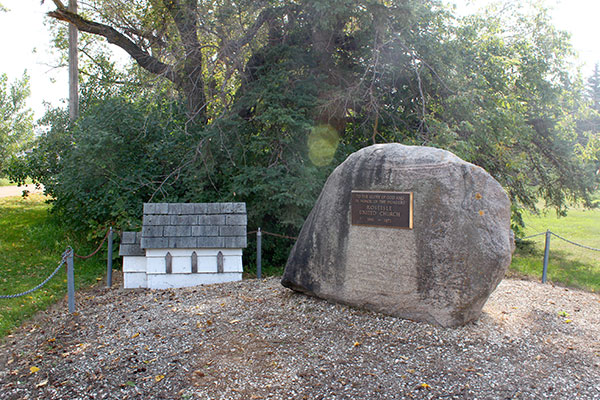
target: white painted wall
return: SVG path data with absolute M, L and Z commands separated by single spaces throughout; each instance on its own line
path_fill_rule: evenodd
M 145 257 L 135 256 L 123 256 L 124 288 L 142 288 L 159 289 L 189 287 L 207 284 L 231 282 L 241 280 L 243 271 L 242 256 L 242 249 L 147 249 Z M 198 273 L 192 275 L 191 270 L 192 253 L 196 251 L 198 263 Z M 217 273 L 217 255 L 219 251 L 223 254 L 223 273 Z M 172 257 L 172 274 L 166 274 L 166 255 L 168 251 Z

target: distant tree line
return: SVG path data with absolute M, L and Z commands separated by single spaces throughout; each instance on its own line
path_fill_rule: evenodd
M 9 84 L 7 74 L 0 74 L 0 177 L 4 176 L 10 160 L 30 148 L 33 140 L 33 111 L 25 104 L 30 93 L 29 81 L 29 77 L 25 71 L 22 77 Z

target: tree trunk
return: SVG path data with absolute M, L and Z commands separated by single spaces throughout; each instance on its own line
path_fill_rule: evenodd
M 69 26 L 69 114 L 70 122 L 74 123 L 77 119 L 79 115 L 78 80 L 78 29 L 74 24 L 70 23 Z M 69 0 L 68 10 L 76 15 L 77 12 L 77 0 Z
M 204 83 L 202 73 L 203 62 L 202 58 L 201 47 L 198 39 L 197 22 L 197 0 L 163 0 L 164 5 L 171 15 L 179 32 L 185 53 L 182 67 L 178 69 L 177 77 L 175 81 L 176 85 L 183 91 L 187 99 L 187 106 L 190 119 L 202 123 L 206 123 L 206 96 L 204 90 Z

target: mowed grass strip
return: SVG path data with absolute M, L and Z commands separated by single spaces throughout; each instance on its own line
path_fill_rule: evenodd
M 0 186 L 17 186 L 17 184 L 13 182 L 11 182 L 8 178 L 2 177 L 0 177 Z M 28 178 L 25 183 L 28 184 L 32 184 L 32 181 Z
M 548 271 L 548 279 L 553 282 L 596 292 L 600 290 L 600 252 L 582 248 L 566 242 L 551 235 Z M 567 217 L 557 217 L 555 213 L 549 212 L 538 215 L 526 214 L 524 220 L 526 225 L 525 237 L 548 230 L 571 241 L 594 248 L 600 249 L 600 209 L 588 210 L 580 208 L 572 208 L 568 213 Z M 545 242 L 545 235 L 530 240 L 536 244 L 530 249 L 518 249 L 513 258 L 511 269 L 523 274 L 541 279 L 543 267 L 543 258 Z
M 83 243 L 70 237 L 48 213 L 49 206 L 45 203 L 45 198 L 40 195 L 32 195 L 27 198 L 15 197 L 0 198 L 0 295 L 8 295 L 23 292 L 36 286 L 49 276 L 58 265 L 67 246 L 72 245 L 78 254 L 86 254 L 93 249 L 94 244 Z M 42 288 L 30 294 L 14 299 L 0 299 L 0 337 L 4 336 L 36 312 L 45 309 L 51 304 L 64 297 L 66 293 L 66 268 L 62 269 Z M 105 274 L 106 266 L 106 252 L 105 250 L 89 260 L 75 260 L 75 282 L 77 287 L 90 285 Z

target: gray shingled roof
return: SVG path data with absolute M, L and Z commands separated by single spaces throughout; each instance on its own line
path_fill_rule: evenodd
M 123 232 L 119 249 L 119 256 L 145 256 L 145 251 L 141 249 L 140 245 L 142 236 L 141 232 Z
M 245 248 L 247 244 L 247 220 L 245 203 L 145 203 L 143 211 L 143 225 L 141 235 L 141 249 L 188 248 Z

